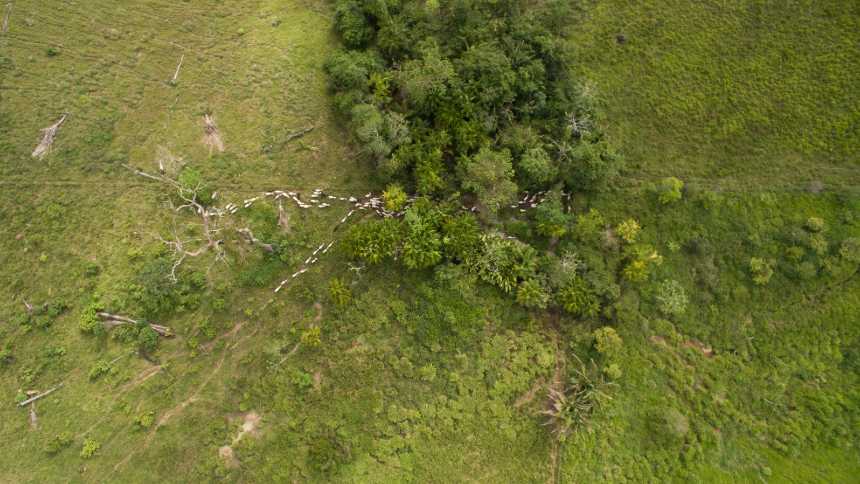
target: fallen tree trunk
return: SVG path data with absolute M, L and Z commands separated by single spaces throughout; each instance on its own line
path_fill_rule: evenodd
M 60 384 L 40 394 L 34 396 L 28 399 L 23 401 L 18 404 L 19 407 L 24 407 L 29 404 L 49 395 L 63 386 L 63 383 Z
M 63 114 L 61 118 L 54 124 L 46 128 L 42 129 L 42 139 L 38 146 L 33 150 L 32 157 L 40 159 L 44 158 L 51 150 L 54 139 L 60 127 L 67 118 L 67 114 Z
M 138 325 L 140 322 L 130 318 L 105 312 L 98 312 L 97 316 L 104 322 L 105 326 L 109 329 L 116 326 L 128 324 Z M 147 323 L 150 328 L 163 337 L 171 337 L 174 335 L 171 329 L 165 326 L 152 323 Z

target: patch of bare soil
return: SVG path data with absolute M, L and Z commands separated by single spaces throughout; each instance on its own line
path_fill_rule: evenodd
M 687 348 L 693 348 L 698 350 L 705 356 L 709 358 L 714 357 L 714 350 L 706 345 L 700 341 L 693 339 L 684 342 L 683 346 Z
M 226 467 L 231 468 L 236 468 L 240 466 L 240 462 L 236 456 L 233 447 L 239 443 L 245 435 L 249 435 L 255 438 L 259 436 L 259 432 L 258 428 L 261 421 L 261 416 L 257 413 L 252 411 L 243 415 L 243 422 L 238 432 L 234 437 L 231 444 L 222 446 L 218 450 L 218 455 L 224 462 Z

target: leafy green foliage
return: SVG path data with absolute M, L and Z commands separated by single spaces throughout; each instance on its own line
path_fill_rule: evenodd
M 600 310 L 600 303 L 597 297 L 588 285 L 585 280 L 580 277 L 573 277 L 569 281 L 557 294 L 557 299 L 560 305 L 569 313 L 575 316 L 591 318 L 597 316 Z
M 657 291 L 656 298 L 660 311 L 664 314 L 678 316 L 682 314 L 686 311 L 688 303 L 688 298 L 683 287 L 679 282 L 672 280 L 666 280 L 660 284 Z
M 71 445 L 73 441 L 73 436 L 71 432 L 66 431 L 56 435 L 45 444 L 44 449 L 45 453 L 49 455 L 55 455 Z
M 342 279 L 334 278 L 329 281 L 329 294 L 333 302 L 338 306 L 344 306 L 350 303 L 352 299 L 352 293 L 349 287 L 344 283 Z
M 516 196 L 517 187 L 512 179 L 514 174 L 510 154 L 507 150 L 499 151 L 484 147 L 473 158 L 461 160 L 462 180 L 463 187 L 475 193 L 482 205 L 492 213 L 496 212 L 503 206 L 513 201 Z
M 517 289 L 516 297 L 516 301 L 520 304 L 526 307 L 531 308 L 543 309 L 547 307 L 550 300 L 550 295 L 539 281 L 535 279 L 530 279 L 522 282 Z
M 766 285 L 770 280 L 774 273 L 773 267 L 774 261 L 767 259 L 754 257 L 750 259 L 749 268 L 753 278 L 753 282 L 758 285 Z
M 658 199 L 660 203 L 665 205 L 677 202 L 682 199 L 682 191 L 684 184 L 680 179 L 673 177 L 669 177 L 664 179 L 658 184 L 657 189 Z
M 96 455 L 101 448 L 101 444 L 97 441 L 91 438 L 86 438 L 83 443 L 80 453 L 81 458 L 88 459 Z

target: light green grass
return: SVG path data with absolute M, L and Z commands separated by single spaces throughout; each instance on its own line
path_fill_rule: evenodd
M 727 188 L 749 185 L 771 189 L 805 187 L 814 179 L 830 186 L 856 187 L 860 182 L 860 97 L 855 86 L 860 67 L 860 55 L 856 47 L 860 30 L 860 12 L 856 3 L 836 1 L 761 2 L 757 1 L 697 2 L 666 0 L 584 2 L 581 22 L 572 27 L 577 67 L 606 106 L 605 125 L 626 156 L 632 176 L 677 176 L 709 186 L 718 183 Z

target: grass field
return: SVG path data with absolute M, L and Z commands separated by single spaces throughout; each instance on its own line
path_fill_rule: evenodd
M 835 1 L 814 2 L 794 1 L 776 3 L 753 1 L 693 2 L 663 0 L 636 2 L 614 1 L 584 2 L 582 22 L 575 27 L 574 42 L 579 69 L 606 104 L 606 126 L 621 143 L 635 176 L 678 176 L 708 187 L 780 189 L 806 189 L 811 181 L 854 190 L 860 182 L 860 104 L 855 81 L 860 60 L 856 47 L 860 30 L 860 8 L 856 3 Z
M 409 273 L 394 266 L 351 270 L 338 250 L 280 293 L 272 292 L 321 243 L 334 239 L 344 206 L 307 211 L 288 206 L 292 230 L 281 238 L 292 252 L 278 259 L 239 244 L 228 249 L 226 264 L 207 254 L 185 262 L 187 288 L 161 322 L 177 332 L 146 360 L 116 338 L 81 333 L 78 321 L 95 298 L 116 312 L 134 308 L 149 269 L 165 256 L 161 236 L 199 237 L 198 218 L 171 210 L 171 188 L 136 175 L 125 164 L 154 174 L 167 152 L 198 171 L 226 205 L 275 189 L 357 196 L 380 188 L 332 111 L 322 64 L 337 42 L 331 32 L 333 5 L 309 0 L 67 2 L 13 0 L 8 31 L 0 35 L 0 395 L 0 482 L 603 482 L 851 482 L 860 467 L 857 451 L 860 396 L 860 278 L 837 257 L 845 240 L 860 236 L 860 99 L 856 87 L 860 66 L 860 7 L 850 2 L 584 2 L 571 39 L 579 72 L 604 106 L 603 123 L 628 165 L 614 191 L 573 201 L 577 214 L 596 207 L 611 225 L 633 216 L 643 225 L 641 238 L 665 256 L 654 280 L 676 279 L 690 297 L 688 312 L 666 318 L 656 309 L 654 285 L 621 284 L 609 318 L 579 320 L 562 315 L 551 333 L 544 313 L 527 311 L 502 294 L 453 269 Z M 541 411 L 546 408 L 546 388 L 563 366 L 572 372 L 578 359 L 596 358 L 593 330 L 613 326 L 624 342 L 614 361 L 624 373 L 590 424 L 556 447 Z M 648 185 L 663 176 L 678 176 L 688 184 L 682 201 L 667 207 L 657 202 Z M 268 234 L 278 212 L 258 203 L 238 213 L 236 221 Z M 69 114 L 44 160 L 31 157 L 42 130 L 65 114 Z M 28 390 L 45 391 L 62 382 L 64 387 L 36 403 L 37 424 L 15 402 Z M 619 274 L 621 254 L 581 247 L 580 256 Z M 774 275 L 764 287 L 750 282 L 752 257 L 773 259 Z M 203 114 L 213 115 L 226 147 L 222 153 L 205 146 Z M 338 305 L 327 289 L 332 277 L 347 281 L 353 300 Z M 810 216 L 824 220 L 820 238 L 807 235 Z M 308 126 L 315 129 L 295 140 L 289 136 Z

